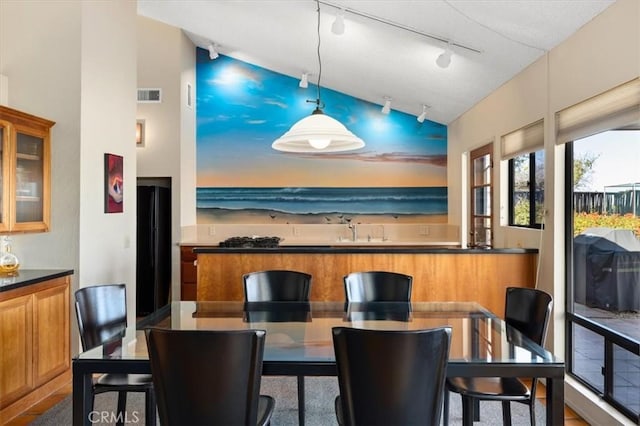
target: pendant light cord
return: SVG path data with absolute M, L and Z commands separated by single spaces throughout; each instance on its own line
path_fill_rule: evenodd
M 320 22 L 321 24 L 320 15 L 320 1 L 316 0 L 317 6 L 317 54 L 319 66 L 318 78 L 317 87 L 317 100 L 316 98 L 317 111 L 324 107 L 321 102 L 320 88 L 320 84 L 322 72 L 322 67 L 320 51 L 321 44 L 320 29 Z

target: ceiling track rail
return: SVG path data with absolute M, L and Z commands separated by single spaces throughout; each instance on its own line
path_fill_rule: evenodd
M 323 0 L 319 0 L 320 4 L 371 20 L 399 29 L 419 35 L 442 44 L 466 50 L 478 54 L 483 53 L 482 50 L 460 43 L 442 36 L 427 33 L 417 29 L 364 12 L 348 7 L 344 7 L 334 3 Z

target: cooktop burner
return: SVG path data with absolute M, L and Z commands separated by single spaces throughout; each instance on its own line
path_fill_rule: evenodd
M 278 247 L 281 239 L 278 237 L 258 237 L 239 236 L 235 237 L 231 237 L 219 243 L 219 247 L 238 248 L 269 248 Z

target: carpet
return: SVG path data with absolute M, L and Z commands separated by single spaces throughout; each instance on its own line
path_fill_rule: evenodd
M 328 426 L 337 425 L 334 410 L 334 399 L 338 392 L 337 377 L 305 377 L 305 384 L 305 426 Z M 297 384 L 295 377 L 263 377 L 261 393 L 275 397 L 276 404 L 271 423 L 272 426 L 297 426 Z M 70 395 L 34 421 L 31 425 L 42 426 L 64 426 L 72 424 L 72 403 Z M 115 393 L 97 395 L 94 409 L 98 413 L 94 423 L 101 426 L 115 424 L 115 420 L 109 419 L 115 411 L 116 403 Z M 126 425 L 144 424 L 144 393 L 132 393 L 128 395 Z M 476 426 L 492 426 L 502 424 L 501 406 L 499 402 L 480 402 L 481 421 L 473 424 Z M 512 425 L 529 425 L 528 405 L 511 403 Z M 452 393 L 450 404 L 450 425 L 460 425 L 462 421 L 460 396 Z M 537 424 L 545 425 L 545 406 L 538 403 L 536 407 L 536 418 Z M 100 415 L 105 416 L 100 420 Z

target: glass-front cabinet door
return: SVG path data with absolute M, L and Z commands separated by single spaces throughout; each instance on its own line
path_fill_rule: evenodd
M 46 173 L 44 159 L 45 137 L 24 132 L 16 131 L 16 151 L 15 155 L 16 175 L 14 192 L 15 198 L 15 210 L 12 215 L 14 219 L 12 225 L 16 231 L 25 225 L 44 222 L 44 177 Z
M 0 106 L 0 127 L 3 141 L 1 154 L 2 180 L 0 199 L 2 202 L 0 232 L 41 232 L 49 230 L 50 204 L 50 129 L 54 122 L 8 108 Z

